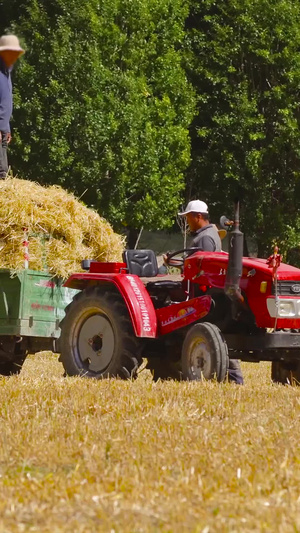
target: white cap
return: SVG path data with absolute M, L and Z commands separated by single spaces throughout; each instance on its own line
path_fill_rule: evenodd
M 191 212 L 199 213 L 208 214 L 208 207 L 206 203 L 202 201 L 198 200 L 194 200 L 189 202 L 184 212 L 180 213 L 178 213 L 179 216 L 183 216 Z

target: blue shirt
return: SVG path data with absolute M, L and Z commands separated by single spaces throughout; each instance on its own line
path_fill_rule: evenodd
M 12 86 L 10 74 L 10 70 L 6 67 L 1 57 L 0 58 L 0 131 L 4 133 L 10 132 L 10 120 L 12 113 L 13 104 L 12 95 Z

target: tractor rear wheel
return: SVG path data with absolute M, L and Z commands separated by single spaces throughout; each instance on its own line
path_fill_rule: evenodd
M 282 361 L 273 361 L 271 369 L 271 378 L 273 382 L 283 384 L 295 385 L 300 385 L 300 363 L 297 361 L 293 363 L 289 363 Z
M 210 380 L 215 379 L 219 382 L 223 382 L 226 377 L 228 366 L 228 350 L 227 345 L 218 327 L 213 324 L 207 323 L 200 323 L 191 327 L 185 338 L 182 349 L 182 371 L 183 379 L 190 380 Z
M 140 341 L 135 336 L 130 318 L 125 304 L 119 293 L 105 292 L 99 288 L 88 288 L 75 296 L 74 300 L 66 309 L 66 315 L 61 324 L 61 335 L 60 342 L 61 352 L 60 359 L 67 375 L 72 376 L 80 375 L 81 376 L 98 378 L 117 377 L 124 379 L 136 377 L 138 367 L 141 362 Z

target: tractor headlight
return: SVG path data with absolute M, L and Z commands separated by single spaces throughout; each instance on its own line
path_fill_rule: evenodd
M 279 303 L 278 316 L 281 317 L 292 317 L 296 316 L 294 302 L 284 301 L 280 301 Z
M 267 298 L 267 305 L 268 311 L 271 317 L 286 318 L 300 317 L 300 300 L 298 299 L 278 298 L 278 301 L 274 298 Z

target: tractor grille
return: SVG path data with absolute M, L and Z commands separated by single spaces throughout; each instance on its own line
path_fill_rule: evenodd
M 283 296 L 292 296 L 297 297 L 297 295 L 300 299 L 300 280 L 296 281 L 286 280 L 278 280 L 277 285 L 277 291 L 278 295 Z M 275 294 L 275 285 L 273 282 L 272 289 L 272 294 Z

